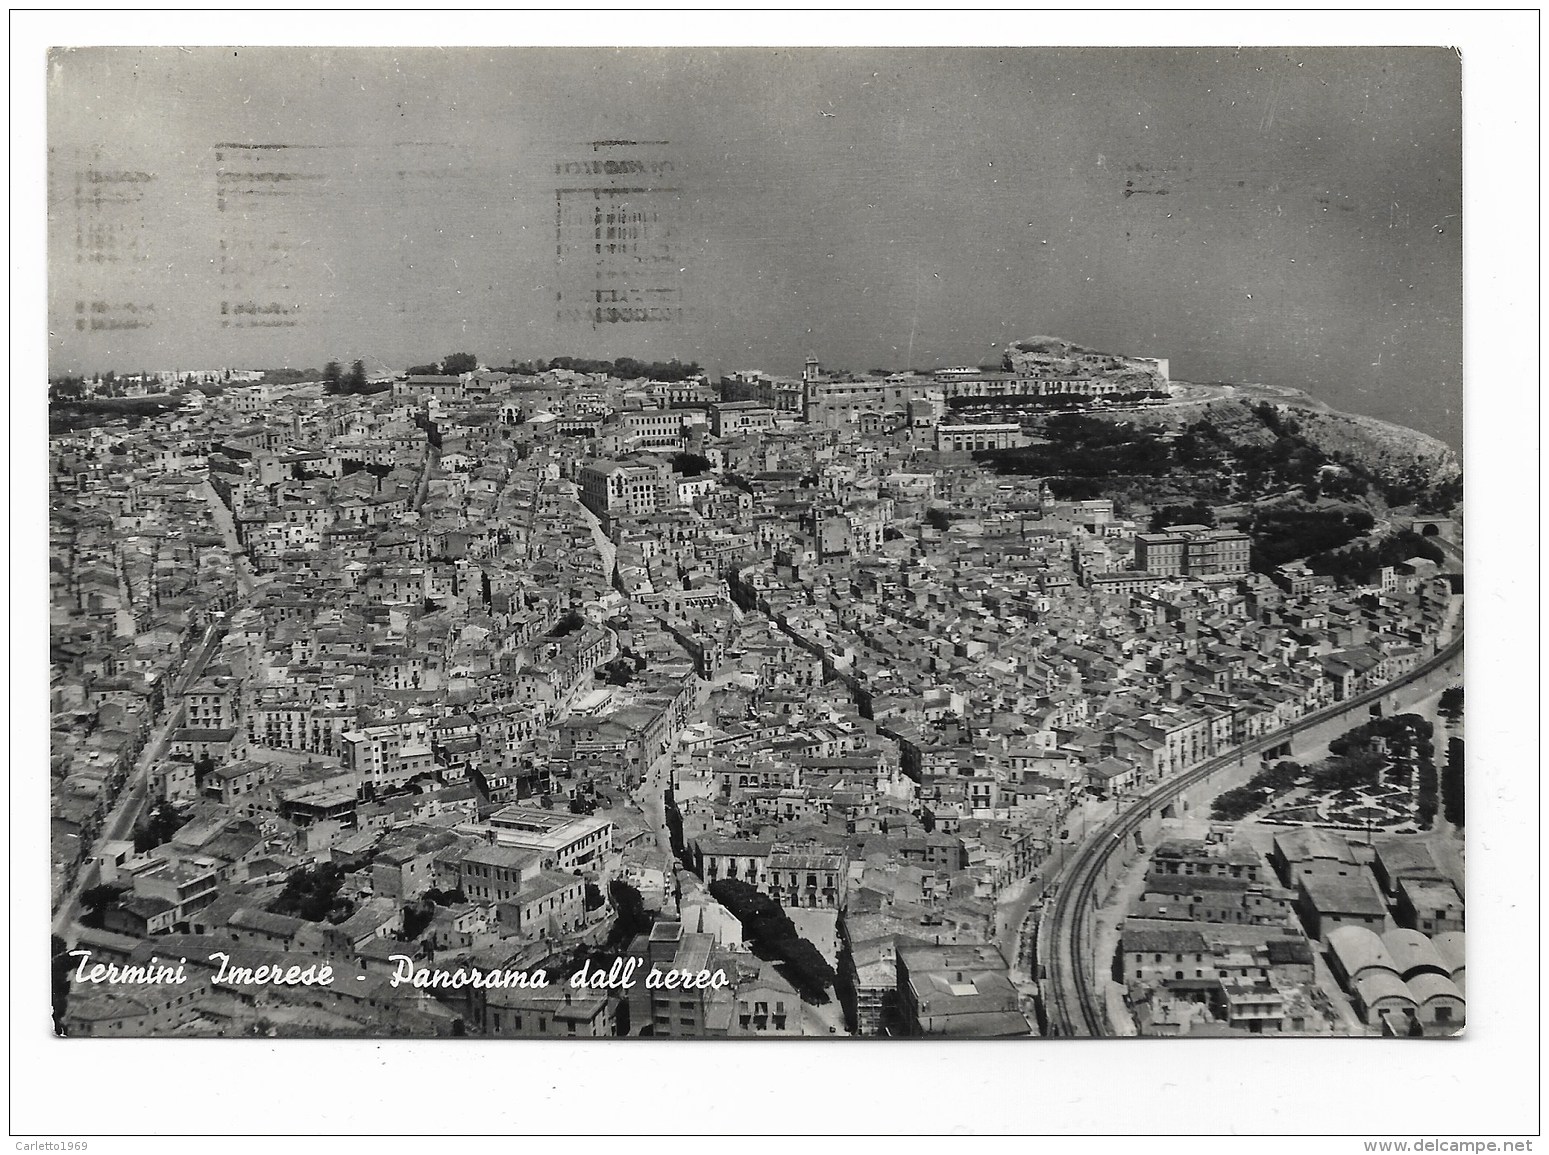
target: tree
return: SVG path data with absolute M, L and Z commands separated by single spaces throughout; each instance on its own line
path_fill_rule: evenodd
M 1465 824 L 1464 758 L 1465 754 L 1464 739 L 1456 737 L 1449 739 L 1447 762 L 1442 775 L 1441 792 L 1444 817 L 1449 823 L 1461 829 Z
M 441 372 L 446 375 L 458 375 L 476 370 L 478 365 L 478 359 L 475 354 L 464 352 L 457 352 L 446 356 L 441 363 Z
M 136 853 L 143 853 L 167 842 L 186 821 L 181 811 L 172 803 L 165 800 L 157 804 L 144 824 L 136 827 L 133 837 Z
M 1329 759 L 1318 769 L 1313 772 L 1313 782 L 1318 789 L 1332 791 L 1379 785 L 1386 759 L 1368 749 L 1362 748 L 1343 755 L 1337 755 Z
M 1438 806 L 1438 785 L 1436 768 L 1432 759 L 1423 757 L 1418 768 L 1418 786 L 1416 794 L 1416 806 L 1417 820 L 1421 829 L 1429 830 L 1433 824 Z
M 636 668 L 635 663 L 627 657 L 621 656 L 598 668 L 596 675 L 610 685 L 625 686 L 631 682 Z
M 708 887 L 712 897 L 726 907 L 740 922 L 749 946 L 757 957 L 776 962 L 781 972 L 797 989 L 804 1001 L 820 1005 L 828 1001 L 827 989 L 834 985 L 837 976 L 817 948 L 801 936 L 779 902 L 744 882 L 734 879 L 718 879 Z
M 99 884 L 84 891 L 81 896 L 81 904 L 87 913 L 83 921 L 86 925 L 96 928 L 101 928 L 103 915 L 106 909 L 116 904 L 124 892 L 123 888 L 109 884 Z
M 434 904 L 428 902 L 410 903 L 404 907 L 402 937 L 406 941 L 413 941 L 428 927 L 434 916 Z
M 1168 505 L 1160 507 L 1153 511 L 1150 523 L 1151 532 L 1157 532 L 1169 526 L 1195 524 L 1216 527 L 1215 509 L 1201 500 L 1186 505 Z
M 929 526 L 943 533 L 947 531 L 952 523 L 952 519 L 949 511 L 940 507 L 932 507 L 926 512 L 924 520 Z
M 1225 791 L 1214 800 L 1212 807 L 1212 819 L 1219 821 L 1237 821 L 1265 805 L 1268 797 L 1263 790 L 1247 786 L 1242 786 Z
M 355 360 L 351 367 L 347 384 L 347 392 L 354 393 L 364 393 L 367 387 L 367 379 L 363 361 Z
M 340 364 L 336 361 L 328 361 L 325 366 L 323 372 L 323 381 L 326 393 L 335 394 L 341 392 L 342 372 Z
M 328 921 L 341 922 L 354 911 L 353 901 L 338 895 L 345 880 L 344 870 L 337 864 L 331 862 L 298 869 L 289 876 L 282 892 L 269 906 L 270 912 L 295 917 L 314 922 Z
M 81 398 L 84 394 L 84 383 L 81 378 L 65 377 L 56 380 L 49 385 L 49 400 L 53 402 L 73 400 Z
M 642 896 L 637 888 L 620 879 L 614 879 L 609 882 L 608 896 L 615 913 L 615 920 L 607 941 L 610 946 L 626 945 L 640 934 L 648 933 L 656 917 L 647 910 Z
M 671 460 L 671 464 L 673 471 L 687 477 L 696 477 L 711 469 L 711 461 L 702 455 L 685 452 L 681 452 L 674 455 Z

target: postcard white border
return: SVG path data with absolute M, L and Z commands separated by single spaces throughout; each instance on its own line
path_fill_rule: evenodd
M 1538 939 L 1537 528 L 1537 416 L 1538 22 L 1535 12 L 1002 12 L 596 13 L 11 13 L 11 396 L 12 572 L 11 814 L 11 1109 L 15 1131 L 46 1138 L 153 1130 L 156 1141 L 91 1141 L 91 1150 L 209 1149 L 164 1137 L 182 1132 L 493 1133 L 663 1132 L 1112 1133 L 1487 1135 L 1534 1133 L 1538 1125 Z M 47 924 L 42 815 L 47 811 L 45 514 L 38 479 L 46 466 L 43 51 L 61 44 L 508 44 L 1180 45 L 1451 44 L 1462 49 L 1465 82 L 1466 455 L 1471 766 L 1468 900 L 1473 978 L 1468 1037 L 1456 1042 L 1324 1041 L 896 1044 L 540 1043 L 60 1041 L 50 1038 L 42 935 Z M 1199 1141 L 1152 1139 L 1144 1149 L 1198 1149 Z M 225 1141 L 219 1149 L 274 1149 L 272 1143 Z M 727 1140 L 739 1152 L 767 1144 Z

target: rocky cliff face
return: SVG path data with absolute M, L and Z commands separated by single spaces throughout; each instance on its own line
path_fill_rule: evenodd
M 1461 475 L 1461 463 L 1455 451 L 1443 442 L 1423 433 L 1368 417 L 1346 414 L 1324 408 L 1308 409 L 1289 407 L 1304 437 L 1332 458 L 1360 461 L 1380 477 L 1409 480 L 1415 474 L 1441 483 Z
M 1278 392 L 1276 396 L 1235 390 L 1228 396 L 1223 388 L 1221 396 L 1208 400 L 1187 401 L 1145 410 L 1116 412 L 1112 419 L 1132 421 L 1137 425 L 1182 428 L 1204 419 L 1238 443 L 1268 445 L 1277 437 L 1254 410 L 1255 405 L 1271 404 L 1279 414 L 1295 422 L 1298 434 L 1332 459 L 1359 462 L 1375 475 L 1394 482 L 1424 479 L 1440 484 L 1461 475 L 1461 462 L 1452 447 L 1426 434 L 1369 417 L 1340 413 L 1309 397 Z

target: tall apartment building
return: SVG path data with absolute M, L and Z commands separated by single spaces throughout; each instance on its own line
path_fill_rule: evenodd
M 631 447 L 670 448 L 684 448 L 684 438 L 691 415 L 699 415 L 699 411 L 680 409 L 648 409 L 622 413 L 619 417 L 621 432 L 627 444 Z
M 656 512 L 667 503 L 665 479 L 657 466 L 605 460 L 600 460 L 583 466 L 579 475 L 582 504 L 605 521 L 627 516 L 643 516 Z
M 1247 573 L 1249 567 L 1251 540 L 1246 533 L 1197 525 L 1171 526 L 1161 533 L 1136 534 L 1136 569 L 1155 575 L 1196 577 Z

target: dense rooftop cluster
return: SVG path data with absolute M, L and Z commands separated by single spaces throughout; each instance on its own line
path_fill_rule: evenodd
M 810 360 L 800 380 L 744 374 L 627 380 L 560 367 L 401 376 L 373 395 L 331 395 L 318 384 L 209 383 L 164 417 L 56 435 L 51 455 L 56 908 L 87 900 L 71 940 L 105 958 L 310 955 L 371 978 L 318 1004 L 280 988 L 256 998 L 208 973 L 195 995 L 103 989 L 70 995 L 66 1029 L 98 1033 L 223 1032 L 576 1034 L 1034 1033 L 1028 986 L 1013 969 L 1018 929 L 996 902 L 1046 879 L 1085 799 L 1123 796 L 1417 666 L 1456 629 L 1456 581 L 1428 560 L 1385 568 L 1377 585 L 1340 588 L 1293 565 L 1252 573 L 1249 535 L 1196 525 L 1150 531 L 1104 498 L 1059 501 L 1042 478 L 991 474 L 972 455 L 1031 435 L 949 417 L 948 398 L 1021 390 L 1108 403 L 1120 385 L 1073 361 L 1059 381 L 1016 372 L 833 376 Z M 720 966 L 732 982 L 708 991 L 417 990 L 391 987 L 399 954 L 436 967 L 568 969 L 625 958 L 657 970 Z M 715 893 L 732 879 L 788 911 L 794 938 L 759 935 Z M 1144 362 L 1147 386 L 1165 388 L 1165 362 Z

